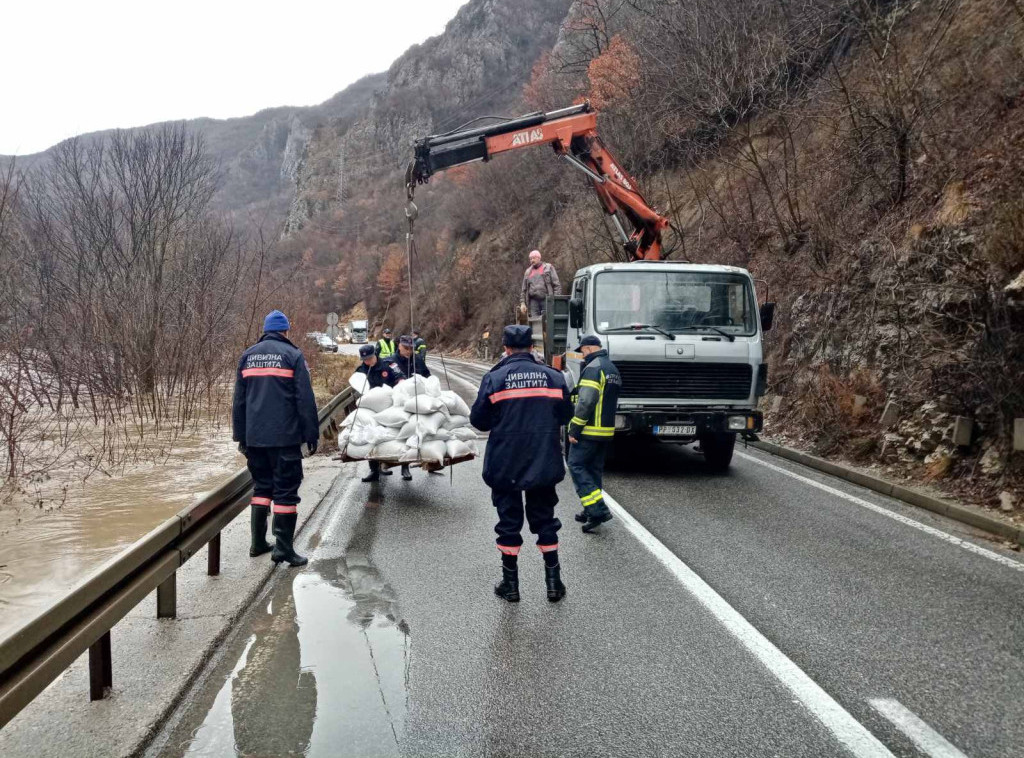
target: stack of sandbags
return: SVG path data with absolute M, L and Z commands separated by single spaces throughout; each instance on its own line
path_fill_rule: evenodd
M 443 465 L 446 459 L 464 458 L 477 455 L 476 434 L 469 425 L 469 407 L 455 392 L 441 390 L 437 377 L 426 378 L 416 375 L 401 382 L 394 388 L 386 387 L 367 389 L 364 376 L 360 374 L 361 380 L 349 381 L 360 395 L 357 407 L 342 423 L 339 444 L 344 454 L 352 458 L 364 458 L 396 463 L 429 462 Z

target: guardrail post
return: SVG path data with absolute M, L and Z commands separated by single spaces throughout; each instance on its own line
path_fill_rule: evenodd
M 89 647 L 89 665 L 90 697 L 92 701 L 103 699 L 106 695 L 108 689 L 112 687 L 112 672 L 111 635 L 109 630 Z
M 171 574 L 157 587 L 157 618 L 176 618 L 176 572 Z
M 209 576 L 217 576 L 220 572 L 221 535 L 219 531 L 208 543 L 208 567 L 207 572 Z

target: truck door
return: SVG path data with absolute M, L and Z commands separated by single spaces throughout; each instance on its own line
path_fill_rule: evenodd
M 572 284 L 571 299 L 582 302 L 582 311 L 584 315 L 584 324 L 579 327 L 569 327 L 568 333 L 566 359 L 567 367 L 573 378 L 574 382 L 578 383 L 582 364 L 582 354 L 572 351 L 587 332 L 588 313 L 587 308 L 588 303 L 587 292 L 589 277 L 577 277 Z

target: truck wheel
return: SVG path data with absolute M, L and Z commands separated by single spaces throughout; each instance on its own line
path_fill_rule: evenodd
M 700 446 L 709 469 L 716 472 L 723 472 L 727 470 L 732 460 L 736 437 L 733 433 L 717 433 L 700 438 Z

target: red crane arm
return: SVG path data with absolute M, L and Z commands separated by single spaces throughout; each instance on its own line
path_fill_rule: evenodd
M 640 192 L 636 181 L 619 165 L 598 136 L 596 114 L 587 103 L 548 113 L 537 113 L 497 124 L 422 138 L 415 143 L 415 157 L 406 175 L 410 199 L 416 185 L 426 183 L 432 174 L 456 166 L 481 160 L 486 161 L 496 155 L 518 149 L 548 144 L 559 154 L 588 175 L 605 212 L 613 217 L 624 241 L 624 246 L 631 260 L 660 260 L 662 247 L 661 233 L 669 221 L 651 208 Z M 630 233 L 623 229 L 616 215 L 620 210 L 632 227 Z

